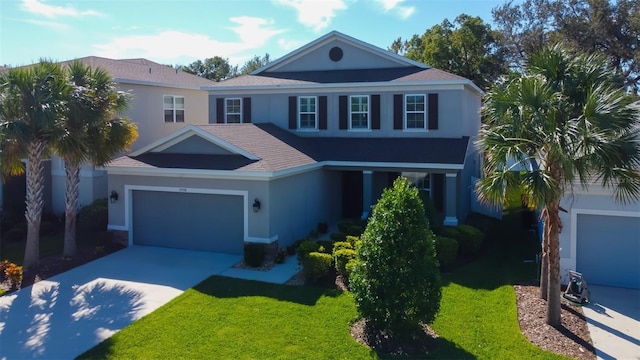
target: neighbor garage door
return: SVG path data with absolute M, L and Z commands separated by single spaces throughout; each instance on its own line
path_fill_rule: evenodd
M 239 254 L 243 252 L 243 225 L 244 213 L 243 196 L 150 191 L 133 191 L 133 210 L 132 214 L 133 228 L 133 240 L 134 244 Z
M 577 214 L 577 248 L 576 269 L 583 274 L 588 284 L 593 284 L 640 289 L 640 217 L 608 216 L 584 214 Z

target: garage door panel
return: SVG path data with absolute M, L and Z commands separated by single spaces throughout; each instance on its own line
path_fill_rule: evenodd
M 231 195 L 203 194 L 171 192 L 143 191 L 133 191 L 133 242 L 137 244 L 229 253 L 242 253 L 244 233 L 244 210 L 243 197 Z
M 588 283 L 602 285 L 632 288 L 640 288 L 640 218 L 636 217 L 613 216 L 582 214 L 577 215 L 577 247 L 576 270 L 583 273 Z

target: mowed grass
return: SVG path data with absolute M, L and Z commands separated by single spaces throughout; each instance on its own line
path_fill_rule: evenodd
M 84 354 L 79 358 L 147 359 L 166 358 L 199 359 L 372 359 L 388 357 L 361 346 L 350 336 L 349 325 L 357 316 L 353 299 L 350 293 L 310 287 L 285 286 L 219 277 L 211 277 L 154 312 L 121 331 Z M 443 294 L 440 311 L 432 327 L 440 336 L 437 350 L 419 358 L 436 359 L 561 359 L 561 357 L 538 348 L 527 341 L 519 330 L 515 294 L 511 284 L 518 281 L 535 279 L 535 266 L 521 261 L 532 254 L 527 250 L 527 232 L 517 228 L 517 213 L 492 230 L 492 247 L 479 259 L 451 273 L 443 275 Z

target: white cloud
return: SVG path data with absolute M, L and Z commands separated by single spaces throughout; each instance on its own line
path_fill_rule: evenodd
M 329 0 L 325 1 L 311 0 L 277 0 L 277 3 L 292 7 L 298 11 L 298 21 L 303 25 L 311 28 L 315 31 L 321 30 L 329 26 L 332 19 L 336 16 L 336 12 L 340 10 L 346 10 L 348 5 L 342 0 Z
M 238 25 L 229 28 L 239 36 L 239 41 L 220 41 L 203 34 L 193 33 L 171 30 L 163 31 L 155 34 L 135 35 L 129 35 L 115 38 L 106 43 L 94 45 L 98 56 L 113 58 L 136 58 L 141 57 L 163 63 L 183 63 L 215 56 L 227 57 L 232 64 L 237 64 L 247 59 L 246 52 L 258 49 L 265 45 L 272 37 L 286 31 L 272 27 L 273 21 L 265 19 L 248 17 L 234 17 L 229 20 Z
M 392 12 L 401 17 L 399 18 L 405 19 L 411 16 L 415 11 L 415 7 L 411 6 L 407 6 L 401 5 L 405 0 L 376 0 L 376 2 L 382 6 L 384 12 Z
M 94 16 L 98 16 L 103 15 L 98 12 L 91 10 L 87 10 L 81 11 L 69 5 L 65 6 L 59 6 L 49 5 L 43 2 L 36 0 L 22 0 L 22 7 L 25 11 L 50 18 L 55 18 L 61 16 L 77 17 Z

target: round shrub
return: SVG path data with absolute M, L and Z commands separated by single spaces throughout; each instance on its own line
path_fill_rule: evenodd
M 298 247 L 297 252 L 297 257 L 299 261 L 302 261 L 309 253 L 314 252 L 323 252 L 324 248 L 319 244 L 315 242 L 308 240 L 303 240 Z
M 333 233 L 330 235 L 330 239 L 335 242 L 345 241 L 347 235 L 343 232 L 336 232 L 338 233 Z
M 458 249 L 458 244 L 457 240 L 450 238 L 439 236 L 437 236 L 435 240 L 436 254 L 441 266 L 446 266 L 450 265 L 454 263 L 457 257 Z
M 356 254 L 355 250 L 349 249 L 341 249 L 335 251 L 333 256 L 335 263 L 335 267 L 338 273 L 343 276 L 347 276 L 346 266 L 349 261 L 355 259 Z
M 471 255 L 476 254 L 481 248 L 484 238 L 484 234 L 478 229 L 472 226 L 468 225 L 460 225 L 457 227 L 459 235 L 456 239 L 458 240 L 460 253 L 462 254 Z
M 82 207 L 78 214 L 77 225 L 79 230 L 85 232 L 98 233 L 107 231 L 108 217 L 108 203 L 106 198 L 95 200 L 92 204 Z
M 303 274 L 306 279 L 314 282 L 328 275 L 330 269 L 332 264 L 332 256 L 328 254 L 317 252 L 312 252 L 306 255 L 302 261 L 303 269 Z
M 350 235 L 346 237 L 346 241 L 350 243 L 354 248 L 355 250 L 355 244 L 361 239 L 357 236 L 352 236 Z
M 323 250 L 318 252 L 324 252 L 330 254 L 332 253 L 334 245 L 334 242 L 330 240 L 320 240 L 316 242 L 316 243 L 321 246 Z
M 345 268 L 347 278 L 350 278 L 354 268 L 356 267 L 357 261 L 355 258 L 350 260 L 349 260 L 346 265 Z
M 364 231 L 364 228 L 360 225 L 352 225 L 348 227 L 346 232 L 347 236 L 353 236 L 357 237 L 361 236 Z
M 458 240 L 460 236 L 460 232 L 457 227 L 444 227 L 441 231 L 440 236 L 441 236 Z
M 263 244 L 245 244 L 244 251 L 244 262 L 248 265 L 252 267 L 259 267 L 262 263 L 264 259 L 265 254 L 265 250 Z
M 350 243 L 348 242 L 337 242 L 333 244 L 333 252 L 344 249 L 355 250 L 354 246 Z
M 349 226 L 353 225 L 353 222 L 350 220 L 342 220 L 337 223 L 337 227 L 339 232 L 346 233 Z

